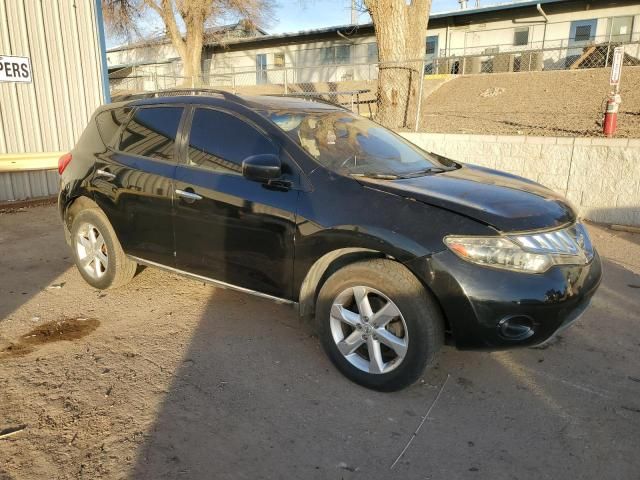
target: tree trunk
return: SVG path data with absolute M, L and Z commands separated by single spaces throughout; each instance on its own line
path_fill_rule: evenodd
M 202 53 L 204 37 L 204 25 L 206 12 L 193 7 L 182 15 L 186 28 L 186 55 L 182 57 L 184 82 L 186 85 L 195 87 L 202 83 Z
M 186 33 L 184 39 L 176 22 L 173 0 L 145 0 L 145 3 L 159 14 L 165 24 L 168 35 L 181 58 L 183 64 L 182 71 L 182 86 L 196 86 L 200 84 L 202 71 L 201 66 L 202 51 L 204 38 L 204 21 L 211 12 L 211 2 L 186 3 L 183 10 L 179 12 L 185 24 Z
M 415 0 L 408 4 L 405 0 L 366 0 L 365 2 L 373 20 L 378 48 L 379 63 L 377 102 L 378 111 L 376 119 L 385 126 L 396 129 L 414 126 L 419 90 L 423 73 L 427 26 L 431 0 Z

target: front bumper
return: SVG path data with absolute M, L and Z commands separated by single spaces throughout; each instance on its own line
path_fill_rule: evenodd
M 587 307 L 601 280 L 602 274 L 601 261 L 596 251 L 590 264 L 554 266 L 542 274 L 529 274 L 480 266 L 464 261 L 448 250 L 409 262 L 408 267 L 422 279 L 438 299 L 449 324 L 456 347 L 462 349 L 494 350 L 536 345 L 544 342 L 560 330 L 574 322 Z M 505 322 L 523 323 L 529 325 L 530 331 L 526 334 L 513 334 L 519 331 L 505 327 Z

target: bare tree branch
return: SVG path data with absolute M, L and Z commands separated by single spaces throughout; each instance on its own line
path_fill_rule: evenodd
M 151 11 L 160 18 L 164 25 L 166 34 L 182 60 L 183 68 L 183 75 L 188 83 L 197 83 L 201 74 L 201 63 L 203 46 L 206 41 L 223 40 L 223 33 L 207 32 L 207 26 L 214 25 L 230 18 L 235 18 L 243 22 L 246 28 L 253 28 L 271 18 L 273 0 L 101 0 L 105 19 L 112 32 L 130 37 L 133 32 L 139 37 L 140 24 L 143 20 L 145 11 Z M 179 27 L 178 16 L 184 26 L 184 30 Z

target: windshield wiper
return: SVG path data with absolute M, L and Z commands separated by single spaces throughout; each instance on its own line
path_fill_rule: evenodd
M 437 173 L 441 173 L 452 170 L 448 169 L 439 167 L 431 167 L 417 171 L 404 174 L 397 177 L 402 179 L 411 178 Z
M 401 178 L 403 178 L 399 176 L 394 174 L 372 173 L 350 173 L 350 176 L 361 177 L 371 178 L 375 179 L 394 180 Z

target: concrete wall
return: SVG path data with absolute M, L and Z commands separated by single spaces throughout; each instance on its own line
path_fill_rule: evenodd
M 485 166 L 529 178 L 563 194 L 570 200 L 584 218 L 599 222 L 640 226 L 640 139 L 622 139 L 469 135 L 417 133 L 401 133 L 408 139 L 423 148 L 459 161 Z M 47 172 L 41 170 L 32 172 L 6 173 L 0 179 L 13 182 L 12 189 L 5 185 L 5 194 L 0 195 L 0 201 L 25 199 L 56 193 L 56 170 Z M 43 158 L 43 169 L 47 160 Z
M 565 195 L 579 211 L 584 218 L 599 222 L 640 226 L 640 139 L 616 139 L 594 138 L 505 136 L 416 133 L 402 133 L 406 138 L 423 148 L 456 160 L 505 171 L 531 179 Z

